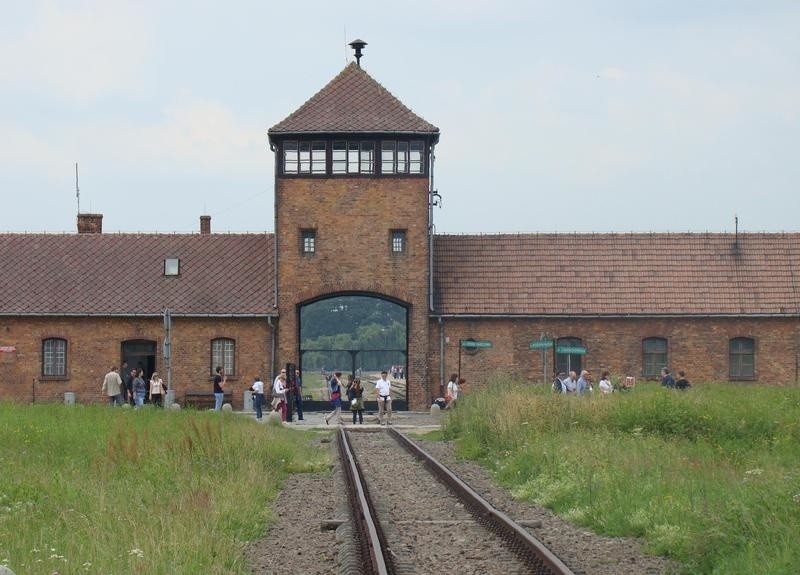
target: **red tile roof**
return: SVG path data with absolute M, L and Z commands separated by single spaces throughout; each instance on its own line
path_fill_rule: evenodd
M 437 314 L 580 315 L 677 315 L 757 314 L 800 315 L 800 233 L 739 234 L 738 251 L 734 249 L 735 236 L 731 234 L 678 234 L 541 234 L 464 236 L 437 235 L 434 244 L 435 307 Z
M 227 235 L 223 234 L 0 234 L 0 315 L 42 314 L 133 315 L 157 315 L 167 306 L 177 315 L 274 315 L 274 238 L 272 234 Z M 164 258 L 180 258 L 180 276 L 164 277 Z
M 288 117 L 269 129 L 269 136 L 287 134 L 316 133 L 411 133 L 438 134 L 439 129 L 415 114 L 355 63 L 350 63 L 344 70 Z

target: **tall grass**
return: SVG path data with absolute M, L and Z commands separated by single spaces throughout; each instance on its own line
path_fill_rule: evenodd
M 326 456 L 309 448 L 306 435 L 276 427 L 260 425 L 234 414 L 174 412 L 148 408 L 136 411 L 97 406 L 25 406 L 0 404 L 0 562 L 19 573 L 247 573 L 241 547 L 266 531 L 269 505 L 287 472 L 324 468 Z
M 548 506 L 562 516 L 602 534 L 644 536 L 651 552 L 672 557 L 684 564 L 686 573 L 800 573 L 800 396 L 798 388 L 712 384 L 697 386 L 685 393 L 649 385 L 637 387 L 635 391 L 609 396 L 579 397 L 554 396 L 547 389 L 497 381 L 488 389 L 466 398 L 450 416 L 443 432 L 456 441 L 463 456 L 483 460 L 518 497 Z

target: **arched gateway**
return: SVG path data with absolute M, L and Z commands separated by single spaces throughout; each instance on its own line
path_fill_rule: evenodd
M 374 384 L 383 370 L 387 371 L 392 382 L 393 408 L 397 410 L 407 409 L 408 353 L 408 313 L 405 304 L 374 294 L 338 294 L 317 299 L 299 304 L 299 366 L 303 373 L 304 394 L 313 401 L 325 401 L 327 397 L 326 376 L 337 371 L 360 378 L 367 393 L 365 399 L 374 400 Z
M 432 306 L 431 285 L 431 157 L 440 131 L 407 108 L 355 63 L 351 63 L 333 80 L 286 119 L 269 129 L 270 148 L 275 152 L 275 227 L 276 291 L 279 320 L 277 334 L 277 364 L 293 363 L 307 365 L 315 355 L 301 343 L 305 338 L 302 317 L 317 302 L 350 295 L 360 295 L 402 304 L 405 315 L 405 368 L 409 409 L 429 407 L 433 392 L 428 366 L 429 338 L 429 312 Z M 371 361 L 364 350 L 359 350 L 354 360 Z M 343 373 L 352 370 L 354 355 L 350 355 L 350 367 L 336 363 Z

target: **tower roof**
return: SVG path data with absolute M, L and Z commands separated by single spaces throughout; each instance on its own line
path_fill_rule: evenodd
M 425 135 L 438 135 L 439 129 L 414 113 L 355 63 L 350 63 L 324 87 L 284 120 L 268 130 L 269 137 L 293 134 L 333 133 L 407 133 Z

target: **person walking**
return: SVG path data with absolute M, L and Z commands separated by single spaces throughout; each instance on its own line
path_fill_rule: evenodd
M 338 424 L 342 425 L 341 410 L 341 394 L 342 390 L 340 381 L 341 373 L 337 371 L 330 377 L 328 387 L 330 394 L 330 400 L 334 410 L 325 416 L 326 426 L 332 418 L 336 417 Z
M 685 391 L 687 390 L 692 386 L 686 378 L 685 372 L 681 370 L 678 372 L 679 378 L 675 383 L 675 387 L 680 390 Z
M 253 392 L 253 404 L 257 421 L 262 421 L 262 409 L 264 398 L 264 384 L 261 380 L 260 376 L 256 376 L 250 390 Z
M 215 370 L 215 375 L 213 379 L 213 390 L 215 401 L 214 411 L 219 411 L 221 410 L 224 398 L 224 388 L 227 381 L 223 366 L 217 366 Z
M 133 389 L 136 408 L 143 406 L 147 390 L 147 385 L 144 379 L 144 374 L 142 370 L 133 370 L 132 374 L 136 374 L 133 380 Z
M 391 385 L 387 371 L 381 371 L 381 378 L 376 381 L 375 388 L 377 397 L 378 409 L 378 418 L 379 424 L 383 425 L 383 419 L 384 411 L 386 414 L 386 425 L 391 425 L 392 410 Z
M 302 390 L 302 382 L 301 373 L 299 369 L 295 369 L 295 376 L 294 399 L 299 421 L 304 420 L 303 413 Z
M 576 385 L 576 393 L 579 395 L 583 395 L 588 393 L 592 391 L 591 380 L 591 376 L 589 370 L 582 370 L 579 378 Z
M 446 409 L 448 409 L 455 406 L 458 398 L 459 392 L 459 379 L 457 374 L 452 374 L 450 380 L 447 385 L 446 397 Z
M 664 367 L 661 371 L 661 386 L 669 388 L 675 388 L 675 381 L 671 374 L 668 368 Z
M 272 404 L 273 410 L 280 413 L 282 422 L 286 422 L 287 412 L 286 393 L 287 395 L 287 380 L 286 371 L 284 368 L 274 381 L 273 386 L 273 394 Z
M 601 378 L 598 385 L 601 393 L 604 394 L 609 394 L 613 392 L 613 386 L 609 379 L 609 371 L 602 371 Z
M 568 376 L 563 382 L 564 393 L 576 393 L 577 389 L 577 375 L 575 371 L 570 371 Z
M 133 392 L 132 387 L 133 377 L 126 361 L 123 361 L 121 369 L 119 372 L 122 382 L 122 396 L 123 402 L 128 402 L 132 407 L 134 404 Z
M 101 391 L 108 396 L 110 405 L 119 405 L 123 402 L 122 393 L 122 381 L 118 373 L 116 366 L 113 366 L 109 372 L 105 375 Z
M 150 399 L 153 404 L 159 407 L 163 407 L 163 399 L 165 391 L 165 387 L 162 380 L 159 376 L 158 372 L 154 371 L 150 380 Z
M 350 402 L 353 422 L 354 426 L 358 417 L 358 424 L 363 424 L 363 413 L 364 409 L 363 396 L 363 389 L 360 378 L 356 377 L 353 381 L 350 392 L 351 397 Z

